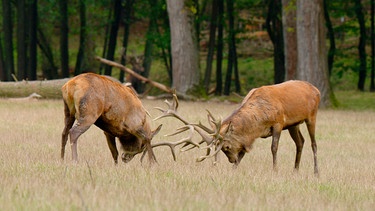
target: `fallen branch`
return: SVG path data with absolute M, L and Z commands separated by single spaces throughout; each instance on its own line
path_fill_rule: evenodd
M 16 102 L 24 102 L 37 101 L 37 100 L 42 98 L 42 96 L 36 93 L 33 93 L 27 97 L 20 97 L 14 98 L 10 98 L 6 99 L 9 101 Z
M 108 60 L 98 56 L 97 56 L 94 58 L 103 63 L 120 69 L 121 70 L 126 72 L 138 79 L 155 87 L 165 92 L 173 94 L 173 90 L 169 87 L 166 86 L 162 84 L 151 80 L 138 74 L 132 70 L 126 67 L 121 64 Z

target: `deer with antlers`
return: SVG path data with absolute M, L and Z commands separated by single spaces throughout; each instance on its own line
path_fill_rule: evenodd
M 273 157 L 273 165 L 275 170 L 277 166 L 277 153 L 279 140 L 282 130 L 288 130 L 290 135 L 295 143 L 296 147 L 295 169 L 298 170 L 304 141 L 302 134 L 299 128 L 299 124 L 306 123 L 311 142 L 314 159 L 314 173 L 318 175 L 317 152 L 317 146 L 315 138 L 315 132 L 316 118 L 320 100 L 320 94 L 319 90 L 308 82 L 294 80 L 275 85 L 265 86 L 251 90 L 244 99 L 239 107 L 230 115 L 222 121 L 213 117 L 213 116 L 208 110 L 208 121 L 212 129 L 201 124 L 193 124 L 189 123 L 177 113 L 178 103 L 178 98 L 174 95 L 174 102 L 170 103 L 167 100 L 168 109 L 157 108 L 164 113 L 157 118 L 174 117 L 182 121 L 185 125 L 172 135 L 189 130 L 190 132 L 188 137 L 179 141 L 174 143 L 163 142 L 152 146 L 157 146 L 166 145 L 170 147 L 175 158 L 174 147 L 184 144 L 183 147 L 194 145 L 190 149 L 201 146 L 204 142 L 208 145 L 202 148 L 208 149 L 206 155 L 199 158 L 197 161 L 201 161 L 207 158 L 215 156 L 220 150 L 224 152 L 230 162 L 236 166 L 240 163 L 246 152 L 249 152 L 256 138 L 264 138 L 272 136 L 272 140 L 271 149 Z M 198 143 L 194 142 L 191 138 L 194 131 L 198 132 L 202 137 L 202 141 Z
M 123 162 L 128 162 L 137 154 L 141 152 L 148 152 L 150 162 L 156 161 L 151 145 L 151 139 L 157 134 L 161 127 L 161 124 L 156 130 L 152 131 L 150 127 L 150 122 L 147 116 L 147 112 L 138 98 L 131 88 L 124 86 L 118 82 L 107 77 L 91 73 L 85 73 L 77 76 L 68 81 L 62 88 L 62 92 L 64 104 L 65 122 L 65 126 L 62 133 L 61 158 L 64 159 L 65 149 L 69 134 L 72 152 L 72 157 L 74 161 L 78 161 L 77 148 L 77 139 L 94 124 L 104 131 L 114 162 L 117 163 L 118 157 L 118 152 L 115 138 L 118 138 L 124 151 L 122 158 Z M 76 124 L 73 125 L 76 120 Z

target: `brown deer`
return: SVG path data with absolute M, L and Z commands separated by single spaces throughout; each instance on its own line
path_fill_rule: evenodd
M 130 161 L 135 155 L 143 151 L 148 153 L 150 162 L 156 161 L 151 146 L 151 140 L 156 133 L 160 130 L 161 125 L 153 132 L 150 128 L 150 123 L 147 117 L 147 112 L 138 98 L 131 88 L 125 86 L 107 77 L 98 75 L 93 73 L 85 73 L 77 76 L 68 81 L 62 88 L 65 116 L 65 127 L 62 133 L 62 137 L 61 158 L 64 159 L 65 149 L 69 134 L 72 152 L 72 160 L 78 161 L 77 148 L 77 140 L 81 134 L 88 130 L 90 126 L 94 124 L 104 131 L 108 145 L 115 163 L 117 163 L 118 155 L 115 138 L 118 138 L 124 151 L 122 155 L 122 159 L 125 163 Z M 73 126 L 75 120 L 77 120 L 75 125 Z
M 144 56 L 127 56 L 126 58 L 126 62 L 127 62 L 132 66 L 132 70 L 136 73 L 140 75 L 144 72 L 143 62 L 144 60 Z M 140 91 L 142 81 L 135 77 L 130 74 L 127 74 L 126 77 L 126 82 L 130 83 L 134 89 L 138 92 Z
M 168 103 L 169 109 L 166 110 L 159 108 L 163 113 L 159 118 L 170 116 L 176 117 L 186 125 L 176 132 L 179 133 L 191 128 L 199 133 L 203 137 L 200 143 L 191 142 L 191 138 L 174 143 L 159 143 L 154 146 L 169 145 L 174 155 L 174 147 L 183 143 L 185 143 L 183 147 L 193 144 L 193 148 L 206 142 L 208 151 L 206 156 L 199 157 L 198 161 L 201 161 L 209 157 L 216 156 L 220 150 L 224 152 L 230 162 L 237 166 L 241 161 L 246 152 L 249 152 L 256 138 L 264 138 L 272 136 L 272 142 L 271 149 L 273 157 L 273 165 L 275 170 L 277 166 L 277 153 L 279 140 L 282 130 L 288 129 L 289 133 L 294 141 L 296 146 L 296 150 L 295 169 L 298 170 L 303 146 L 304 144 L 304 139 L 299 129 L 299 125 L 305 122 L 310 136 L 312 149 L 314 157 L 314 173 L 318 175 L 317 152 L 317 146 L 315 138 L 315 129 L 317 112 L 320 101 L 320 94 L 319 90 L 308 82 L 294 80 L 275 85 L 265 86 L 251 90 L 237 109 L 223 121 L 215 119 L 212 114 L 208 111 L 208 120 L 212 128 L 210 129 L 202 124 L 190 124 L 177 113 L 178 102 L 175 96 L 175 103 Z

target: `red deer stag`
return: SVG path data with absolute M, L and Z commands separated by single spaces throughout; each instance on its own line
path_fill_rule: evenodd
M 144 57 L 142 56 L 127 56 L 126 59 L 127 62 L 131 64 L 132 68 L 132 70 L 136 73 L 140 75 L 144 72 L 143 61 L 144 61 Z M 126 77 L 126 82 L 130 83 L 133 88 L 139 93 L 141 88 L 142 81 L 135 77 L 130 74 L 127 74 Z
M 264 138 L 272 136 L 272 142 L 271 149 L 273 157 L 273 165 L 275 170 L 277 166 L 277 153 L 279 140 L 282 130 L 288 129 L 290 134 L 296 145 L 296 150 L 295 169 L 298 170 L 303 146 L 304 144 L 304 139 L 299 129 L 299 125 L 305 122 L 310 136 L 312 149 L 314 157 L 314 173 L 318 175 L 317 152 L 317 147 L 315 137 L 315 129 L 317 112 L 320 101 L 320 94 L 319 90 L 308 82 L 294 80 L 275 85 L 265 86 L 258 88 L 252 89 L 244 99 L 240 106 L 228 117 L 222 121 L 214 118 L 210 112 L 208 112 L 208 120 L 213 130 L 201 124 L 190 124 L 179 115 L 177 113 L 177 99 L 175 96 L 175 103 L 168 103 L 169 110 L 160 109 L 163 113 L 159 118 L 170 116 L 176 117 L 186 125 L 176 133 L 182 132 L 192 127 L 201 135 L 203 139 L 200 143 L 193 143 L 188 137 L 189 143 L 185 139 L 175 143 L 159 143 L 153 146 L 168 145 L 172 150 L 173 155 L 175 146 L 185 143 L 184 147 L 188 145 L 194 145 L 193 148 L 205 142 L 208 149 L 207 155 L 199 158 L 198 161 L 202 161 L 206 158 L 214 156 L 221 150 L 224 152 L 230 162 L 237 166 L 247 151 L 249 152 L 255 139 L 260 137 Z M 201 131 L 206 131 L 209 135 L 205 134 Z
M 130 161 L 135 155 L 143 151 L 147 151 L 151 163 L 156 160 L 151 147 L 151 140 L 156 133 L 160 130 L 161 125 L 153 132 L 150 128 L 150 123 L 147 117 L 147 112 L 140 101 L 131 89 L 107 77 L 91 73 L 87 73 L 76 76 L 66 83 L 62 88 L 62 93 L 64 102 L 65 120 L 65 127 L 62 133 L 62 137 L 61 158 L 64 159 L 65 149 L 69 133 L 72 152 L 72 157 L 74 161 L 78 161 L 77 148 L 77 140 L 81 134 L 88 130 L 90 126 L 94 124 L 104 131 L 108 145 L 115 163 L 117 163 L 118 155 L 115 138 L 119 139 L 123 149 L 122 159 L 125 163 Z M 77 123 L 73 126 L 76 119 Z

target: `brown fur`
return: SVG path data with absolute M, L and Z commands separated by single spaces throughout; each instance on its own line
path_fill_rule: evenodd
M 72 150 L 72 157 L 76 162 L 78 158 L 77 151 L 77 139 L 82 134 L 93 124 L 94 124 L 103 130 L 106 136 L 108 145 L 112 154 L 113 159 L 117 164 L 118 154 L 115 138 L 118 137 L 125 152 L 122 157 L 124 162 L 128 162 L 137 154 L 146 149 L 149 155 L 150 161 L 154 161 L 155 159 L 150 143 L 153 136 L 160 130 L 160 125 L 157 130 L 151 131 L 147 113 L 141 102 L 135 94 L 130 88 L 123 85 L 106 77 L 91 73 L 86 73 L 73 78 L 62 87 L 62 92 L 65 110 L 65 127 L 62 134 L 62 139 L 61 158 L 64 159 L 65 149 L 69 133 Z M 75 125 L 73 126 L 75 120 L 77 120 Z
M 315 131 L 316 117 L 320 100 L 320 93 L 318 89 L 309 83 L 302 81 L 289 81 L 277 85 L 265 86 L 251 90 L 245 98 L 239 108 L 223 121 L 220 132 L 224 142 L 222 150 L 227 156 L 229 161 L 238 165 L 245 153 L 249 151 L 255 139 L 260 137 L 264 138 L 272 136 L 272 144 L 271 149 L 273 156 L 273 164 L 276 169 L 277 160 L 276 158 L 279 139 L 282 130 L 288 130 L 296 145 L 297 150 L 295 164 L 295 169 L 299 168 L 300 159 L 304 141 L 298 125 L 305 122 L 311 139 L 311 143 L 314 156 L 314 172 L 318 174 L 317 157 L 316 159 L 317 148 L 315 138 Z

